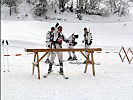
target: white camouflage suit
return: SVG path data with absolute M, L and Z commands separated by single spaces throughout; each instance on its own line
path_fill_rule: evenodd
M 74 48 L 74 46 L 73 42 L 75 42 L 75 38 L 73 33 L 68 39 L 69 41 L 67 44 L 68 48 Z M 74 51 L 72 53 L 74 58 L 75 55 L 76 56 Z M 69 57 L 71 57 L 71 52 L 67 52 L 69 53 Z
M 92 43 L 92 33 L 91 33 L 87 31 L 86 34 L 84 31 L 84 36 L 85 48 L 90 48 Z M 86 53 L 87 56 L 88 54 L 88 52 L 84 52 Z
M 46 44 L 47 48 L 52 48 L 52 40 L 54 35 L 55 34 L 49 31 L 48 32 L 46 35 Z M 47 58 L 48 60 L 50 56 L 50 53 L 48 53 Z
M 62 33 L 63 32 L 59 32 L 57 29 L 57 27 L 55 27 L 55 29 L 53 41 L 52 48 L 53 48 L 57 49 L 55 48 L 59 49 L 62 48 L 62 42 L 66 40 L 67 40 Z M 56 55 L 57 54 L 60 66 L 60 68 L 63 68 L 63 53 L 61 52 L 52 52 L 51 54 L 50 65 L 52 66 L 54 62 Z

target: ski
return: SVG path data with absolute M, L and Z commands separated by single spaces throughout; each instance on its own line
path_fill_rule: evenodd
M 63 76 L 64 79 L 68 79 L 68 77 L 63 74 L 61 74 L 58 70 L 58 73 L 62 76 Z M 46 74 L 42 77 L 47 78 L 51 73 L 51 72 Z
M 75 60 L 63 60 L 63 62 L 70 62 L 73 61 L 71 62 L 76 61 L 82 61 L 79 59 Z
M 64 79 L 68 79 L 68 77 L 66 75 L 62 74 L 58 71 L 58 73 L 62 76 L 63 76 Z
M 82 64 L 87 64 L 83 62 L 68 62 L 71 64 L 79 64 L 77 65 Z M 100 65 L 100 63 L 93 63 L 96 65 Z
M 49 73 L 48 73 L 43 76 L 45 78 L 46 78 L 51 74 Z
M 60 74 L 61 75 L 62 75 L 64 79 L 68 79 L 68 77 L 63 74 L 64 75 Z
M 49 64 L 49 62 L 47 61 L 44 62 L 47 64 Z M 43 61 L 42 60 L 42 62 L 43 62 Z
M 46 74 L 42 77 L 47 78 L 51 73 L 52 72 L 54 71 L 52 71 L 51 72 Z
M 40 61 L 43 63 L 49 64 L 49 62 L 45 61 Z

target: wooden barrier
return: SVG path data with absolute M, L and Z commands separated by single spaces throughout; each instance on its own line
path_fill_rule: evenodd
M 133 52 L 131 48 L 129 47 L 127 51 L 127 53 L 124 47 L 122 47 L 119 52 L 119 56 L 120 56 L 122 62 L 124 62 L 124 60 L 126 57 L 129 63 L 130 65 L 131 63 L 131 62 L 133 59 Z M 131 59 L 129 59 L 128 54 L 129 53 L 131 53 L 132 56 Z M 124 54 L 125 54 L 123 58 L 122 57 L 121 53 L 124 52 Z
M 100 48 L 93 48 L 87 49 L 83 48 L 79 48 L 69 49 L 66 48 L 62 49 L 25 49 L 26 52 L 33 52 L 34 53 L 34 57 L 33 64 L 32 74 L 34 74 L 34 69 L 36 65 L 38 68 L 38 79 L 40 79 L 40 71 L 39 62 L 50 52 L 70 52 L 74 51 L 77 52 L 81 52 L 82 55 L 86 58 L 86 62 L 85 69 L 84 73 L 86 73 L 87 69 L 89 63 L 91 62 L 92 66 L 93 76 L 95 76 L 94 60 L 93 52 L 94 53 L 96 51 L 102 51 L 102 49 Z M 39 57 L 39 52 L 45 52 L 45 53 L 40 59 Z M 84 51 L 88 52 L 88 55 L 87 56 L 82 52 Z M 90 62 L 89 56 L 91 53 L 91 60 Z

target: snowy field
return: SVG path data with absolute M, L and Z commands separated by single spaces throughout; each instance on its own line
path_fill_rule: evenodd
M 3 46 L 1 46 L 1 59 L 1 90 L 1 99 L 4 100 L 133 100 L 133 62 L 129 65 L 126 58 L 124 63 L 122 63 L 118 54 L 112 52 L 119 52 L 120 48 L 123 46 L 127 48 L 130 47 L 133 49 L 133 24 L 132 20 L 127 22 L 103 23 L 60 23 L 63 27 L 63 31 L 64 35 L 68 38 L 72 33 L 78 34 L 79 38 L 77 39 L 78 43 L 77 47 L 83 47 L 82 41 L 83 39 L 83 28 L 85 27 L 90 28 L 92 33 L 93 39 L 93 43 L 92 47 L 99 47 L 103 49 L 102 53 L 94 53 L 94 61 L 100 63 L 100 65 L 95 65 L 96 77 L 92 76 L 92 69 L 90 64 L 86 74 L 82 72 L 84 72 L 85 65 L 73 65 L 68 62 L 64 62 L 64 72 L 70 79 L 66 80 L 56 72 L 59 70 L 59 66 L 53 66 L 53 73 L 46 79 L 43 78 L 43 75 L 47 73 L 48 65 L 42 62 L 40 64 L 41 78 L 39 81 L 37 78 L 37 69 L 35 69 L 35 75 L 32 75 L 32 68 L 33 54 L 28 55 L 16 56 L 9 56 L 9 64 L 10 72 L 7 72 L 7 62 L 6 65 L 6 72 L 3 72 L 4 68 L 3 61 Z M 45 43 L 45 37 L 46 33 L 50 30 L 50 27 L 56 25 L 52 21 L 51 23 L 36 21 L 14 21 L 2 20 L 1 25 L 2 23 L 1 30 L 1 39 L 5 39 L 9 40 L 9 54 L 13 55 L 14 54 L 28 54 L 24 50 L 24 48 L 46 48 Z M 80 61 L 84 61 L 84 59 L 79 52 L 75 53 Z M 68 53 L 64 53 L 64 60 L 68 59 Z M 67 48 L 65 42 L 62 47 Z M 112 53 L 103 53 L 106 51 L 110 52 Z M 55 62 L 58 63 L 57 57 Z M 46 59 L 44 57 L 43 61 Z

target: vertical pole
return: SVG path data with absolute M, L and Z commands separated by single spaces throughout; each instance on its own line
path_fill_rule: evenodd
M 37 51 L 37 59 L 38 65 L 37 63 L 38 71 L 38 79 L 40 79 L 40 73 L 39 62 L 39 55 Z
M 33 62 L 37 61 L 36 60 L 36 52 L 34 52 L 34 61 Z M 32 74 L 34 74 L 35 65 L 33 64 Z
M 5 61 L 4 52 L 4 48 L 5 48 L 3 43 L 3 59 L 4 71 L 5 73 Z
M 87 57 L 86 61 L 86 65 L 84 73 L 86 73 L 89 62 L 89 51 Z
M 91 52 L 92 65 L 93 76 L 95 76 L 95 71 L 94 64 L 94 60 L 93 53 L 95 52 Z
M 9 73 L 9 63 L 8 56 L 7 56 L 7 61 L 8 71 Z M 7 55 L 8 55 L 8 44 L 6 48 L 7 48 Z

